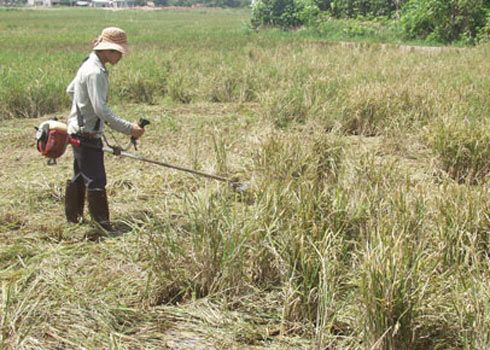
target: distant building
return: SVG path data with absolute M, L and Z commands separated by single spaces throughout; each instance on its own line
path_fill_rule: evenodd
M 93 0 L 90 2 L 90 6 L 100 8 L 111 7 L 111 1 L 109 0 Z
M 58 5 L 60 4 L 60 0 L 27 0 L 27 4 L 31 6 L 49 6 Z
M 100 8 L 116 8 L 133 7 L 137 5 L 137 2 L 134 0 L 91 0 L 90 2 L 90 6 Z
M 134 7 L 138 5 L 137 1 L 133 0 L 112 0 L 111 3 L 112 3 L 112 7 L 119 8 L 130 7 Z
M 88 6 L 100 8 L 120 8 L 133 7 L 138 5 L 138 2 L 135 0 L 71 0 L 70 4 L 81 7 L 88 7 Z M 27 0 L 27 4 L 31 6 L 44 6 L 48 7 L 60 4 L 60 0 Z

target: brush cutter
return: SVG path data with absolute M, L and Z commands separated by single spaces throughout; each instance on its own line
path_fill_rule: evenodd
M 63 155 L 68 144 L 78 147 L 82 146 L 91 148 L 116 155 L 130 158 L 154 164 L 208 178 L 228 183 L 234 191 L 243 192 L 249 187 L 245 184 L 239 183 L 237 179 L 231 179 L 186 168 L 158 161 L 153 160 L 134 154 L 126 152 L 132 145 L 137 151 L 137 141 L 133 136 L 126 147 L 113 146 L 108 141 L 103 134 L 103 139 L 107 146 L 102 148 L 74 137 L 68 135 L 66 124 L 60 122 L 54 119 L 42 123 L 39 127 L 36 127 L 36 145 L 39 152 L 44 156 L 49 158 L 48 165 L 52 165 L 56 164 L 56 159 Z M 147 119 L 141 118 L 138 125 L 143 128 L 150 123 Z

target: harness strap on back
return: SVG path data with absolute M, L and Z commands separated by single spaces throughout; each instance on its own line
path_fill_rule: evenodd
M 81 131 L 83 132 L 83 129 L 85 125 L 84 119 L 80 109 L 77 103 L 74 104 L 76 104 L 77 118 L 78 125 Z M 98 117 L 94 128 L 94 132 L 95 132 L 99 131 L 100 127 L 100 122 L 102 121 Z M 82 62 L 80 66 L 81 67 L 89 58 L 89 56 L 87 56 Z
M 83 130 L 84 126 L 84 121 L 83 117 L 81 113 L 81 111 L 77 103 L 75 103 L 76 105 L 77 116 L 77 120 L 80 130 L 84 131 Z

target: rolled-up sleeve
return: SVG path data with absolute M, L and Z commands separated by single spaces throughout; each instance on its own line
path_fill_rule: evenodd
M 131 132 L 132 124 L 122 119 L 109 109 L 107 105 L 106 96 L 107 96 L 108 80 L 103 74 L 90 74 L 87 78 L 87 91 L 95 113 L 101 120 L 117 131 L 131 136 Z

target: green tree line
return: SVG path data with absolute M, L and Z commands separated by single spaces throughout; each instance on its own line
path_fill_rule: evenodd
M 379 18 L 396 22 L 405 38 L 410 39 L 423 40 L 447 43 L 458 41 L 475 42 L 488 38 L 490 31 L 490 0 L 258 0 L 253 3 L 253 12 L 252 23 L 255 27 L 266 26 L 275 26 L 287 28 L 305 25 L 312 27 L 320 26 L 330 19 L 346 19 L 379 20 Z

